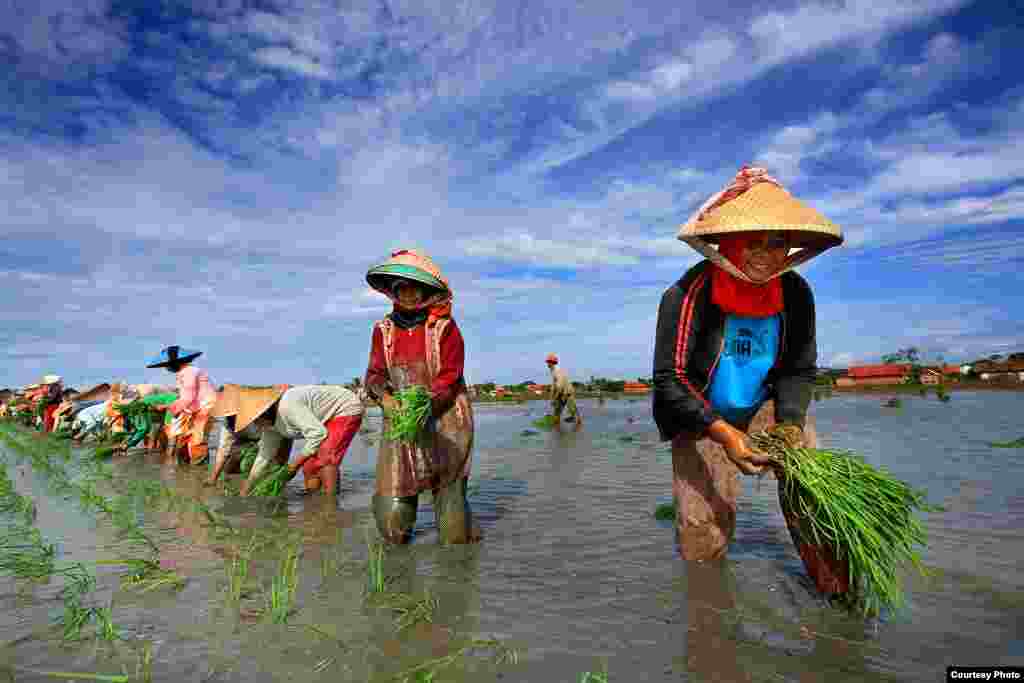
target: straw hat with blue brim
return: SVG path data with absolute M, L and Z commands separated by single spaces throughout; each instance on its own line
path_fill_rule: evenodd
M 373 289 L 390 297 L 394 296 L 393 288 L 397 282 L 402 280 L 414 282 L 425 286 L 438 292 L 449 292 L 449 287 L 447 281 L 441 274 L 439 269 L 429 257 L 414 250 L 403 250 L 394 252 L 388 260 L 382 264 L 371 268 L 366 275 L 367 282 Z
M 151 359 L 146 366 L 148 368 L 159 368 L 189 362 L 202 355 L 202 352 L 183 348 L 177 345 L 173 345 L 165 348 L 158 356 Z

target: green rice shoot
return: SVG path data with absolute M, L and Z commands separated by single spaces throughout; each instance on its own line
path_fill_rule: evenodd
M 676 503 L 675 502 L 659 504 L 655 510 L 655 518 L 664 521 L 672 521 L 676 519 L 677 513 Z
M 250 490 L 250 495 L 255 496 L 265 496 L 274 497 L 282 495 L 285 489 L 286 485 L 292 477 L 292 475 L 287 465 L 277 465 L 279 466 L 269 468 Z
M 989 447 L 1002 448 L 1024 448 L 1024 436 L 1013 441 L 999 442 L 989 442 Z
M 898 571 L 902 565 L 911 564 L 923 574 L 927 574 L 916 548 L 926 545 L 926 530 L 913 513 L 940 511 L 941 507 L 930 505 L 925 500 L 925 492 L 916 490 L 898 480 L 883 468 L 875 468 L 850 451 L 827 449 L 815 449 L 793 446 L 780 436 L 765 432 L 751 437 L 754 446 L 775 459 L 781 472 L 780 493 L 797 517 L 801 534 L 813 544 L 834 549 L 837 559 L 847 562 L 851 593 L 846 597 L 847 607 L 866 616 L 879 615 L 883 609 L 899 610 L 904 602 Z
M 555 426 L 559 423 L 557 417 L 551 414 L 548 414 L 533 421 L 532 424 L 539 428 L 550 428 Z
M 258 455 L 259 449 L 258 443 L 251 443 L 241 447 L 240 474 L 247 475 L 249 474 Z
M 414 443 L 419 437 L 427 423 L 431 410 L 431 400 L 429 392 L 424 386 L 414 385 L 398 392 L 395 396 L 398 406 L 387 414 L 391 425 L 385 438 L 405 443 Z

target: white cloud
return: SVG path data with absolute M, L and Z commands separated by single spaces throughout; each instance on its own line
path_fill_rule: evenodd
M 301 75 L 325 80 L 331 77 L 330 72 L 315 59 L 286 47 L 270 47 L 258 50 L 253 54 L 256 60 L 268 66 L 297 73 Z
M 507 233 L 502 235 L 488 236 L 467 240 L 461 247 L 464 253 L 471 256 L 515 263 L 525 263 L 541 266 L 550 266 L 562 268 L 591 268 L 603 266 L 614 266 L 633 265 L 638 263 L 638 259 L 598 244 L 568 242 L 537 238 L 528 233 Z

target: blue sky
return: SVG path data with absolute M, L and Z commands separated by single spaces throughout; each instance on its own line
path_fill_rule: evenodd
M 22 385 L 55 371 L 75 386 L 110 380 L 167 382 L 169 374 L 144 368 L 145 360 L 172 342 L 206 351 L 202 362 L 215 382 L 345 382 L 365 371 L 372 323 L 389 309 L 365 284 L 365 271 L 399 247 L 423 248 L 442 265 L 455 291 L 455 315 L 466 339 L 469 382 L 544 380 L 543 355 L 554 350 L 572 376 L 649 376 L 657 307 L 662 292 L 700 257 L 674 236 L 688 214 L 746 163 L 763 164 L 793 192 L 842 226 L 847 242 L 800 268 L 816 294 L 820 365 L 868 362 L 905 345 L 956 361 L 1024 349 L 1024 286 L 1024 75 L 1024 26 L 1010 3 L 905 0 L 756 3 L 622 0 L 582 3 L 520 1 L 331 3 L 210 1 L 199 3 L 19 0 L 0 4 L 0 231 L 1 385 Z

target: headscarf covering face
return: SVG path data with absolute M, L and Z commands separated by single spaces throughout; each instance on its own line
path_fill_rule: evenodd
M 712 265 L 712 302 L 728 313 L 749 317 L 765 317 L 778 314 L 783 310 L 784 304 L 781 279 L 774 277 L 763 284 L 740 280 L 717 265 Z M 745 265 L 744 253 L 747 248 L 757 237 L 755 233 L 734 233 L 727 235 L 722 235 L 719 240 L 718 250 L 731 264 L 742 271 Z

